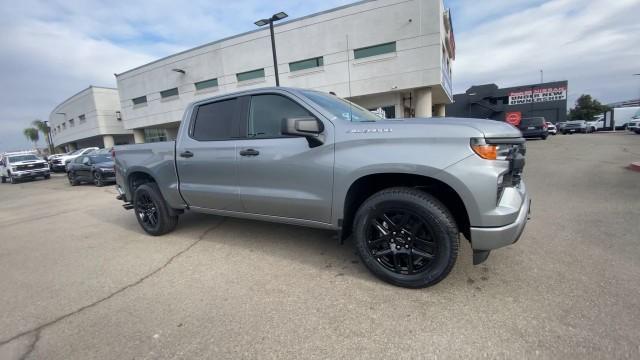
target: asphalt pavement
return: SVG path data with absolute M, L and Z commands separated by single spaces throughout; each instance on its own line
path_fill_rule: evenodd
M 352 244 L 339 245 L 333 232 L 284 225 L 195 214 L 183 215 L 175 232 L 161 237 L 145 236 L 131 212 L 122 209 L 113 187 L 69 186 L 64 176 L 14 185 L 0 184 L 0 359 L 162 359 L 379 358 L 640 358 L 640 173 L 625 168 L 633 161 L 640 161 L 640 136 L 622 133 L 560 136 L 528 143 L 527 164 L 524 177 L 533 199 L 532 217 L 519 243 L 493 252 L 486 263 L 473 267 L 469 245 L 463 240 L 461 254 L 450 276 L 434 287 L 418 290 L 396 288 L 373 277 L 358 260 Z

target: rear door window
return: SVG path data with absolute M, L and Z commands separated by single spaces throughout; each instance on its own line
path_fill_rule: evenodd
M 238 99 L 235 98 L 197 106 L 196 113 L 192 130 L 192 138 L 199 141 L 226 140 L 237 136 L 237 131 L 234 131 L 237 115 L 239 110 L 238 103 Z

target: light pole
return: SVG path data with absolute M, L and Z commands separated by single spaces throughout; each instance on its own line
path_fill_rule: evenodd
M 262 19 L 255 22 L 255 25 L 261 27 L 269 23 L 270 31 L 271 41 L 273 57 L 275 76 L 276 86 L 279 86 L 279 76 L 278 71 L 276 50 L 274 33 L 274 29 L 273 22 L 281 20 L 288 16 L 285 12 L 280 12 L 275 14 L 271 17 L 267 19 Z

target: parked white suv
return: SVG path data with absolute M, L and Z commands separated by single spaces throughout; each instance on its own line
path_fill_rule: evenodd
M 55 158 L 52 162 L 52 167 L 56 170 L 64 170 L 66 173 L 66 166 L 69 162 L 78 157 L 84 155 L 88 154 L 94 151 L 100 149 L 97 147 L 89 147 L 87 148 L 79 149 L 69 154 L 65 155 Z
M 50 171 L 48 163 L 31 152 L 16 152 L 12 153 L 5 153 L 0 158 L 0 174 L 2 183 L 6 183 L 7 179 L 13 184 L 14 184 L 20 180 L 28 178 L 31 179 L 42 176 L 45 180 L 50 178 Z

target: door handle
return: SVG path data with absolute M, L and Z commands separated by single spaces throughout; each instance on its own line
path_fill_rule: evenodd
M 181 153 L 180 152 L 180 156 L 184 158 L 190 158 L 194 156 L 194 154 L 190 151 L 185 151 Z
M 259 155 L 259 151 L 258 151 L 254 149 L 244 149 L 246 150 L 241 150 L 239 154 L 242 156 L 255 156 Z

